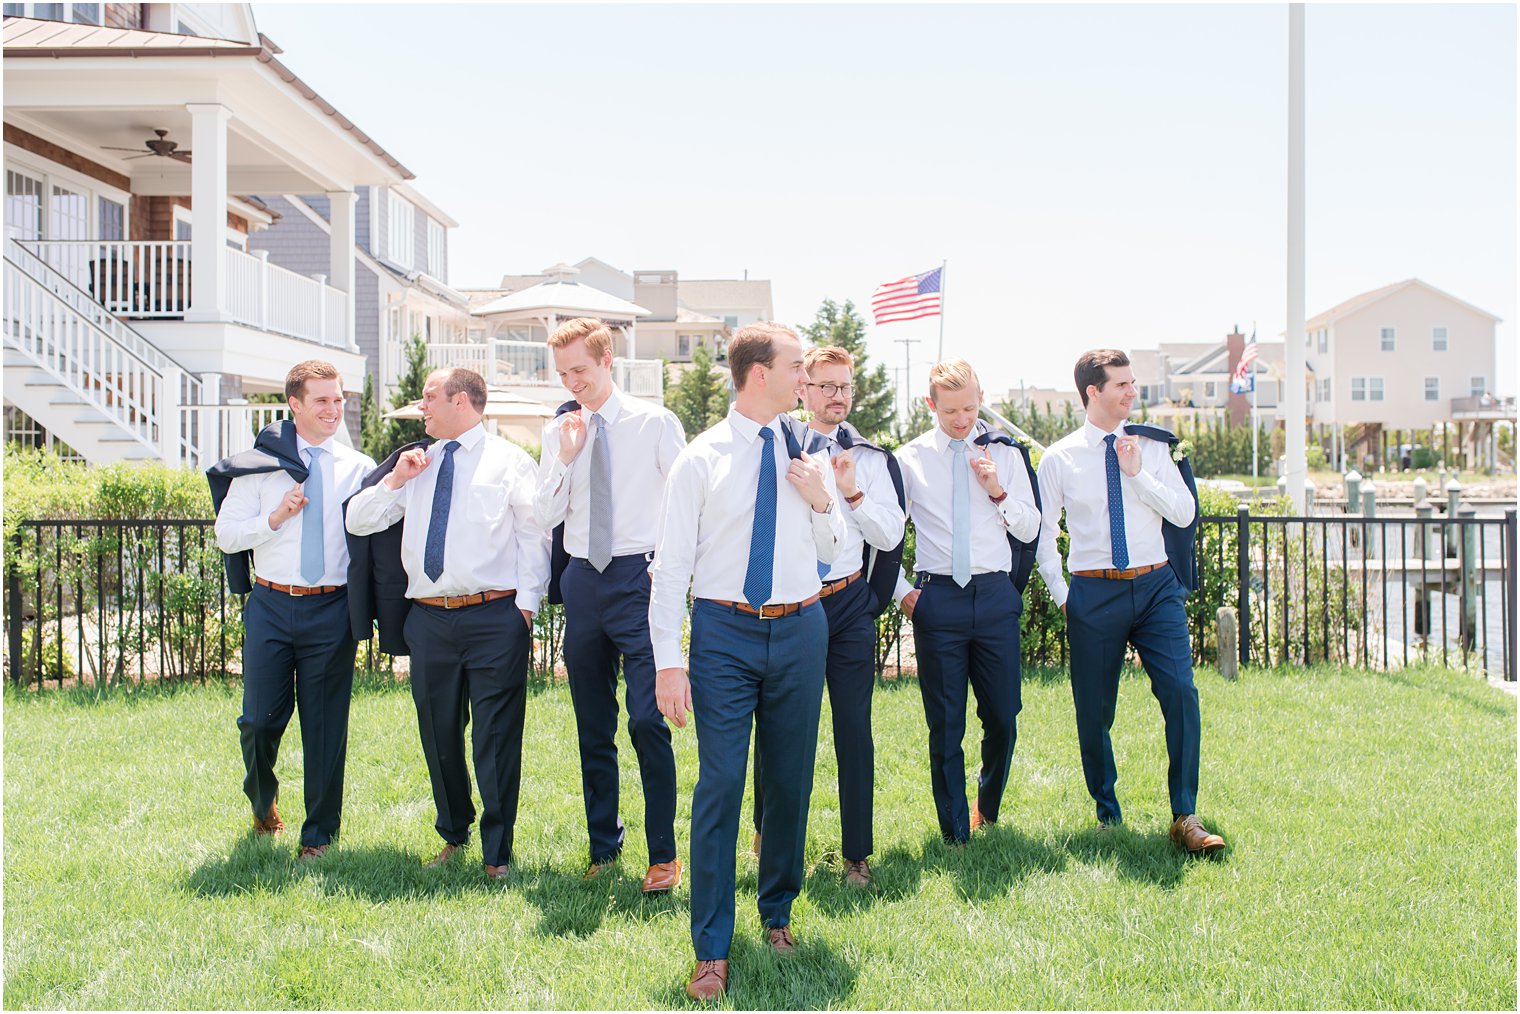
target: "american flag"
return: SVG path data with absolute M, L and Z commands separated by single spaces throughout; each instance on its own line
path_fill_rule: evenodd
M 1255 390 L 1255 379 L 1254 372 L 1250 368 L 1252 363 L 1258 358 L 1259 350 L 1255 329 L 1245 345 L 1239 362 L 1231 378 L 1230 387 L 1231 393 L 1248 393 Z
M 882 284 L 872 294 L 872 308 L 876 324 L 917 319 L 941 314 L 941 297 L 942 267 Z

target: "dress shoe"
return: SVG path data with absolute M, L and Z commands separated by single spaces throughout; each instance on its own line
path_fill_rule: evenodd
M 589 864 L 587 869 L 583 875 L 582 880 L 588 882 L 594 880 L 603 872 L 611 868 L 613 864 L 610 862 L 599 863 L 593 862 Z
M 1221 836 L 1209 832 L 1194 814 L 1187 814 L 1177 819 L 1171 826 L 1169 834 L 1174 845 L 1185 850 L 1191 854 L 1214 853 L 1224 849 L 1227 845 Z
M 642 882 L 641 889 L 644 894 L 663 894 L 677 887 L 681 883 L 682 865 L 678 858 L 668 862 L 650 865 Z
M 789 930 L 789 926 L 767 928 L 767 943 L 777 953 L 784 956 L 790 956 L 796 953 L 796 943 Z
M 970 821 L 970 830 L 974 832 L 992 821 L 987 821 L 980 812 L 978 803 L 974 800 L 971 806 Z
M 717 1000 L 726 993 L 728 974 L 728 961 L 724 959 L 698 961 L 686 986 L 686 994 L 694 1000 L 703 1001 Z
M 509 870 L 508 864 L 498 865 L 484 864 L 484 869 L 485 873 L 489 879 L 499 881 L 507 879 Z
M 285 829 L 274 802 L 272 802 L 267 816 L 263 818 L 253 817 L 253 825 L 257 835 L 278 835 Z
M 316 846 L 312 846 L 302 845 L 296 858 L 296 863 L 303 863 L 313 861 L 320 858 L 325 854 L 331 843 L 326 843 Z
M 757 856 L 760 854 L 762 841 L 761 833 L 758 831 L 753 835 L 752 846 L 752 852 Z
M 425 861 L 423 865 L 427 868 L 437 868 L 447 864 L 464 846 L 453 843 L 446 843 L 442 848 L 432 859 Z
M 1108 823 L 1099 821 L 1096 827 L 1096 833 L 1101 835 L 1115 831 L 1120 826 L 1117 822 L 1113 823 Z
M 848 885 L 859 888 L 869 887 L 871 880 L 871 873 L 866 859 L 850 860 L 846 862 L 844 878 Z

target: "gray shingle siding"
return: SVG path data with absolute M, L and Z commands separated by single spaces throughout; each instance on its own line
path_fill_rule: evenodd
M 377 277 L 369 267 L 356 261 L 355 312 L 355 340 L 366 361 L 367 370 L 373 376 L 377 391 L 380 385 L 378 370 L 380 359 L 380 343 L 379 286 Z
M 324 221 L 331 222 L 330 199 L 324 194 L 307 196 L 302 198 L 308 206 L 318 213 Z
M 374 188 L 365 186 L 358 188 L 358 199 L 356 203 L 355 225 L 356 243 L 365 250 L 370 250 L 370 235 L 371 213 L 370 196 Z
M 329 234 L 311 220 L 284 197 L 279 195 L 260 195 L 262 199 L 283 217 L 271 228 L 251 234 L 248 243 L 251 251 L 268 250 L 271 263 L 306 276 L 330 274 Z
M 429 217 L 421 208 L 417 208 L 414 213 L 415 217 L 415 236 L 413 269 L 420 272 L 427 272 L 429 267 L 428 257 L 427 236 Z
M 375 231 L 375 240 L 370 249 L 377 258 L 384 259 L 386 254 L 389 216 L 388 211 L 389 190 L 381 187 L 371 187 L 370 191 L 374 198 L 374 207 L 372 217 L 372 224 Z

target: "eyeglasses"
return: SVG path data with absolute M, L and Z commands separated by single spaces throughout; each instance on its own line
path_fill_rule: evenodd
M 854 387 L 849 384 L 821 383 L 810 383 L 807 386 L 818 388 L 825 397 L 832 397 L 841 394 L 848 398 L 852 393 Z

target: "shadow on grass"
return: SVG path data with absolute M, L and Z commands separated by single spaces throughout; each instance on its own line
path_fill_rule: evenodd
M 1174 889 L 1182 883 L 1189 863 L 1228 861 L 1231 850 L 1227 847 L 1224 851 L 1206 856 L 1190 856 L 1172 844 L 1167 831 L 1161 830 L 1141 834 L 1124 824 L 1100 833 L 1094 826 L 1067 839 L 1067 851 L 1077 860 L 1092 865 L 1100 865 L 1108 861 L 1113 861 L 1120 876 L 1130 880 L 1148 882 L 1166 890 Z M 1213 829 L 1230 841 L 1229 831 L 1210 824 Z
M 798 1010 L 829 1009 L 852 1006 L 846 1002 L 854 989 L 858 972 L 824 941 L 805 935 L 798 935 L 796 954 L 785 957 L 776 954 L 761 940 L 751 939 L 747 934 L 734 937 L 729 958 L 728 992 L 722 1004 L 724 1008 L 739 1010 Z M 684 994 L 685 978 L 695 963 L 694 959 L 685 968 L 681 981 L 654 985 L 645 995 L 645 1008 L 684 1007 L 691 1009 L 711 1009 L 711 1005 L 695 1003 Z
M 923 863 L 904 846 L 898 845 L 871 859 L 871 884 L 865 888 L 850 886 L 843 878 L 843 863 L 837 853 L 816 865 L 806 878 L 804 888 L 810 903 L 829 916 L 848 915 L 865 911 L 877 904 L 900 901 L 915 894 L 922 882 Z
M 527 902 L 538 908 L 541 916 L 534 932 L 540 936 L 562 936 L 585 937 L 595 932 L 609 916 L 623 920 L 652 921 L 667 918 L 685 919 L 687 911 L 686 894 L 680 889 L 661 895 L 644 895 L 641 889 L 642 878 L 625 871 L 620 864 L 587 882 L 580 871 L 570 871 L 546 863 L 527 869 L 518 869 L 511 883 Z
M 925 838 L 922 866 L 949 874 L 961 896 L 968 901 L 987 900 L 1007 894 L 1014 885 L 1034 873 L 1060 873 L 1066 866 L 1067 854 L 1031 837 L 1012 827 L 994 824 L 973 834 L 969 842 L 961 846 L 950 845 L 938 833 Z
M 1484 694 L 1491 689 L 1477 679 L 1471 680 L 1470 686 L 1454 687 L 1440 683 L 1427 676 L 1412 678 L 1396 671 L 1387 671 L 1377 674 L 1379 679 L 1419 691 L 1434 691 L 1457 703 L 1467 706 L 1478 712 L 1497 718 L 1508 719 L 1512 711 L 1500 703 L 1498 698 L 1486 699 Z

